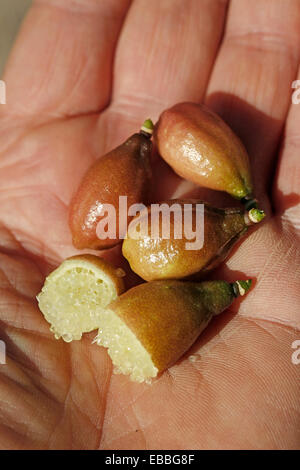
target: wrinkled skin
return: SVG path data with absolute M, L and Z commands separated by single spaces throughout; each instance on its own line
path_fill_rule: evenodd
M 7 346 L 7 364 L 0 366 L 0 448 L 152 449 L 239 448 L 296 448 L 299 444 L 299 366 L 292 362 L 292 342 L 299 339 L 300 275 L 299 233 L 300 229 L 300 105 L 291 104 L 291 82 L 299 78 L 300 9 L 298 0 L 231 1 L 228 11 L 226 1 L 182 0 L 161 0 L 150 7 L 145 0 L 133 1 L 129 12 L 129 0 L 101 2 L 95 0 L 59 1 L 41 0 L 35 3 L 25 23 L 6 69 L 7 105 L 0 105 L 0 289 L 0 333 Z M 182 100 L 205 102 L 224 118 L 242 138 L 249 152 L 257 195 L 269 214 L 268 220 L 241 243 L 224 266 L 214 273 L 217 278 L 236 279 L 242 274 L 255 280 L 253 291 L 212 323 L 191 351 L 202 354 L 195 363 L 184 358 L 151 386 L 130 383 L 126 377 L 112 375 L 112 367 L 105 350 L 91 343 L 94 334 L 87 335 L 83 341 L 66 344 L 53 338 L 37 307 L 35 296 L 41 288 L 45 275 L 66 257 L 75 254 L 67 224 L 68 204 L 83 174 L 95 158 L 127 138 L 147 116 L 156 120 L 163 109 Z M 183 196 L 191 186 L 181 180 L 156 158 L 154 196 L 157 200 Z M 211 193 L 194 191 L 194 196 L 210 200 Z M 118 264 L 118 250 L 105 254 Z M 114 56 L 114 86 L 110 83 Z M 220 42 L 225 22 L 226 30 L 221 47 Z M 119 35 L 126 14 L 126 21 Z

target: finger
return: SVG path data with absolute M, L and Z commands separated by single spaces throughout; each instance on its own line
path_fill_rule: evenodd
M 298 73 L 298 87 L 294 92 L 292 96 L 293 101 L 290 107 L 282 144 L 278 166 L 277 177 L 274 187 L 274 194 L 275 208 L 280 212 L 286 211 L 285 215 L 299 231 L 300 229 L 300 161 L 299 157 L 300 153 L 300 67 Z
M 256 195 L 261 198 L 266 191 L 266 183 L 272 174 L 275 152 L 289 105 L 291 84 L 296 75 L 300 54 L 300 2 L 296 0 L 263 0 L 256 2 L 249 0 L 231 0 L 226 29 L 222 46 L 220 50 L 208 89 L 208 95 L 207 102 L 223 117 L 242 139 L 250 155 Z
M 110 98 L 113 55 L 121 25 L 131 0 L 106 0 L 102 1 L 92 0 L 37 0 L 33 5 L 25 20 L 6 68 L 4 79 L 7 86 L 7 113 L 27 117 L 35 116 L 39 119 L 99 111 L 108 104 Z
M 227 2 L 218 0 L 163 0 L 150 3 L 146 0 L 135 0 L 129 12 L 118 45 L 115 63 L 115 77 L 113 98 L 110 114 L 122 115 L 128 123 L 125 130 L 123 121 L 120 131 L 124 137 L 135 129 L 148 115 L 155 121 L 164 108 L 178 101 L 189 100 L 198 101 L 202 99 L 222 33 Z M 111 126 L 114 135 L 117 127 Z

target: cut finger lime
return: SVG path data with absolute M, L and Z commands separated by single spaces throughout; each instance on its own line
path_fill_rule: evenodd
M 174 364 L 192 345 L 214 316 L 219 314 L 231 305 L 236 297 L 245 295 L 251 287 L 251 280 L 241 281 L 230 283 L 225 281 L 185 282 L 174 280 L 160 280 L 141 284 L 129 290 L 111 303 L 101 317 L 98 333 L 93 342 L 107 348 L 116 373 L 129 375 L 131 380 L 138 382 L 149 381 Z
M 99 320 L 105 307 L 120 294 L 124 291 L 124 285 L 123 280 L 124 272 L 120 269 L 116 269 L 104 260 L 92 255 L 79 255 L 66 260 L 54 271 L 46 278 L 43 288 L 37 297 L 39 307 L 45 318 L 51 325 L 50 329 L 54 334 L 56 339 L 62 338 L 64 341 L 68 342 L 81 339 L 83 333 L 91 331 L 99 327 Z

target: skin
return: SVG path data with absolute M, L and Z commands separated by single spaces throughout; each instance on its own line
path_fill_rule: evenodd
M 228 4 L 223 1 L 164 0 L 151 4 L 143 0 L 133 2 L 120 36 L 119 32 L 129 6 L 129 1 L 44 1 L 35 3 L 23 27 L 4 75 L 7 85 L 7 106 L 0 106 L 0 144 L 1 294 L 0 298 L 1 334 L 7 345 L 7 365 L 0 365 L 0 444 L 2 448 L 176 449 L 215 448 L 297 448 L 299 444 L 299 366 L 292 362 L 292 343 L 299 338 L 300 275 L 299 271 L 300 189 L 299 159 L 300 147 L 300 106 L 291 103 L 292 81 L 299 79 L 300 19 L 299 1 L 289 0 L 233 1 Z M 37 308 L 35 297 L 42 285 L 45 275 L 65 258 L 75 254 L 67 222 L 68 204 L 83 175 L 96 156 L 112 149 L 135 131 L 146 116 L 156 120 L 163 110 L 179 101 L 204 101 L 222 116 L 242 138 L 249 153 L 252 168 L 260 167 L 253 177 L 256 193 L 269 215 L 265 222 L 235 250 L 230 259 L 213 275 L 220 279 L 254 278 L 253 288 L 241 303 L 237 302 L 207 328 L 191 352 L 201 355 L 195 363 L 183 358 L 151 387 L 132 383 L 125 377 L 112 375 L 111 363 L 104 349 L 91 344 L 92 334 L 73 344 L 56 342 Z M 156 200 L 183 196 L 190 187 L 171 172 L 158 158 L 153 168 Z M 211 193 L 198 190 L 196 196 L 210 201 Z M 118 249 L 109 255 L 119 265 Z

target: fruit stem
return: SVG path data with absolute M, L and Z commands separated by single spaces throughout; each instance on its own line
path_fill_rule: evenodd
M 247 195 L 241 199 L 241 203 L 244 205 L 246 210 L 248 211 L 253 208 L 257 208 L 257 199 L 253 198 L 251 195 Z
M 247 226 L 249 226 L 260 222 L 264 219 L 266 215 L 264 211 L 256 208 L 252 208 L 244 214 L 244 219 Z
M 239 280 L 232 283 L 231 284 L 233 291 L 235 297 L 242 296 L 243 296 L 247 293 L 251 286 L 252 282 L 251 278 L 247 280 Z
M 141 127 L 140 132 L 142 134 L 149 138 L 151 138 L 151 137 L 153 133 L 154 125 L 151 119 L 146 119 Z

